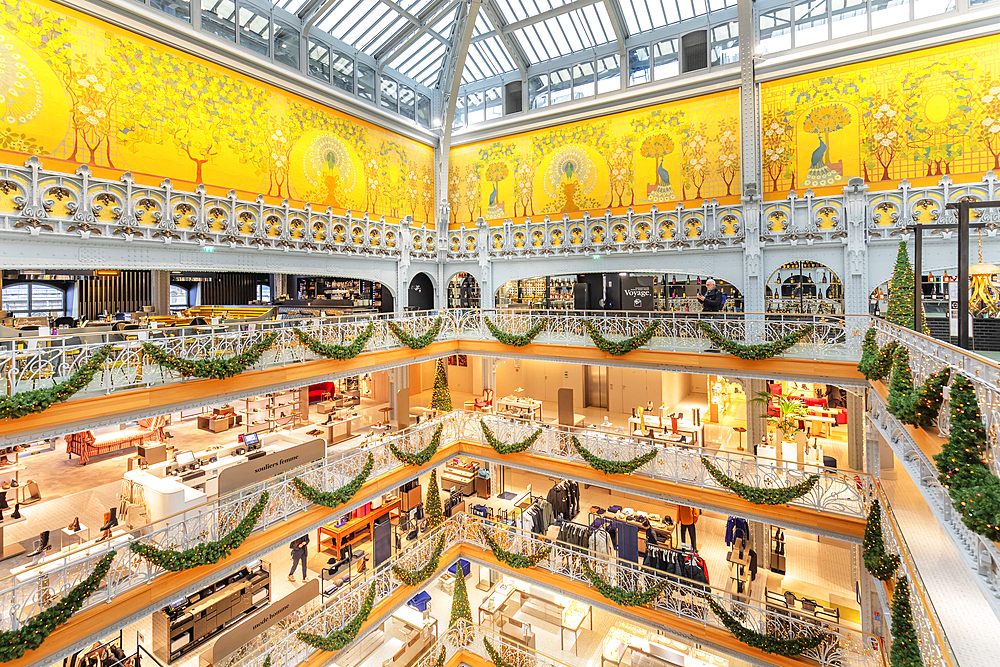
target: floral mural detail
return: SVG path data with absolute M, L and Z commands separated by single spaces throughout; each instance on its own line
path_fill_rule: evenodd
M 155 179 L 170 178 L 177 186 L 191 188 L 198 183 L 237 191 L 245 197 L 259 194 L 376 216 L 399 217 L 409 214 L 433 227 L 434 206 L 424 202 L 426 192 L 433 192 L 433 149 L 299 97 L 264 87 L 251 79 L 90 17 L 70 16 L 51 0 L 7 0 L 0 12 L 0 150 L 6 163 L 22 163 L 26 155 L 51 156 L 45 167 L 72 172 L 82 163 L 123 173 L 128 171 Z M 378 164 L 373 169 L 367 165 L 372 156 Z

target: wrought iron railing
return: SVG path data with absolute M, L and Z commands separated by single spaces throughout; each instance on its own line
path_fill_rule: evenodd
M 689 620 L 718 628 L 724 627 L 706 602 L 713 599 L 746 626 L 778 638 L 812 637 L 817 631 L 826 634 L 826 640 L 802 655 L 824 666 L 876 667 L 881 664 L 876 643 L 873 637 L 839 624 L 804 618 L 757 602 L 735 599 L 722 590 L 699 583 L 674 577 L 604 554 L 599 554 L 574 545 L 551 541 L 515 527 L 460 513 L 426 534 L 411 549 L 396 555 L 390 562 L 338 591 L 322 606 L 300 616 L 297 623 L 287 626 L 284 637 L 251 642 L 221 661 L 220 667 L 261 667 L 268 654 L 274 665 L 302 663 L 313 651 L 295 637 L 301 631 L 324 635 L 342 627 L 356 615 L 369 588 L 375 582 L 379 602 L 404 586 L 392 572 L 390 564 L 397 563 L 408 569 L 423 567 L 441 534 L 445 534 L 445 549 L 467 545 L 491 551 L 482 534 L 484 530 L 507 548 L 525 554 L 533 554 L 544 549 L 552 549 L 537 567 L 568 580 L 591 585 L 584 571 L 584 563 L 612 584 L 630 591 L 642 591 L 668 580 L 666 591 L 650 606 L 672 618 Z M 599 593 L 593 592 L 589 597 L 604 603 Z M 441 562 L 442 570 L 451 563 Z
M 369 480 L 404 466 L 390 452 L 390 443 L 411 453 L 426 448 L 438 426 L 443 425 L 442 448 L 462 441 L 487 445 L 478 419 L 483 418 L 500 439 L 520 439 L 541 426 L 543 433 L 528 452 L 538 458 L 540 467 L 549 459 L 582 464 L 582 459 L 569 442 L 569 433 L 557 426 L 475 413 L 456 411 L 349 451 L 276 476 L 202 506 L 137 529 L 83 551 L 72 552 L 45 565 L 0 580 L 0 596 L 7 604 L 0 620 L 0 629 L 16 629 L 88 576 L 100 559 L 112 548 L 119 551 L 104 586 L 87 599 L 86 607 L 108 602 L 127 591 L 151 582 L 165 572 L 128 551 L 128 542 L 139 541 L 164 549 L 184 550 L 218 539 L 234 528 L 266 489 L 271 496 L 266 510 L 255 530 L 263 532 L 310 507 L 291 482 L 296 476 L 318 489 L 330 491 L 340 488 L 359 474 L 372 454 L 375 464 Z M 795 471 L 743 453 L 738 456 L 699 448 L 659 447 L 656 458 L 633 474 L 685 486 L 726 491 L 704 469 L 699 456 L 704 456 L 725 472 L 749 484 L 764 487 L 781 487 L 801 481 L 810 472 Z M 862 520 L 874 483 L 866 474 L 821 468 L 815 471 L 822 479 L 808 494 L 791 502 L 792 506 Z M 651 446 L 636 439 L 584 429 L 573 429 L 582 446 L 607 459 L 626 460 L 648 451 Z

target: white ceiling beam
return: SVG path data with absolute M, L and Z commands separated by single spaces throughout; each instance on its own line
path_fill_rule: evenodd
M 449 94 L 443 128 L 442 151 L 446 152 L 449 148 L 456 105 L 462 81 L 462 75 L 476 21 L 481 5 L 481 0 L 469 0 L 468 11 L 463 27 L 461 41 L 455 45 L 456 53 L 453 66 L 449 74 L 450 78 Z
M 436 11 L 430 18 L 415 25 L 411 25 L 398 32 L 392 37 L 376 52 L 375 56 L 379 72 L 383 70 L 385 66 L 414 43 L 426 32 L 435 33 L 431 29 L 434 25 L 444 18 L 448 12 L 452 11 L 459 0 L 450 0 L 440 11 Z M 451 42 L 442 39 L 446 44 Z
M 611 20 L 612 24 L 619 46 L 623 48 L 627 37 L 624 19 L 618 0 L 603 0 L 607 12 Z
M 529 61 L 514 36 L 509 34 L 504 31 L 507 25 L 501 13 L 496 6 L 494 0 L 488 0 L 482 6 L 482 10 L 486 15 L 491 24 L 499 31 L 498 37 L 507 51 L 515 65 L 517 66 L 522 79 L 526 78 Z M 470 43 L 475 40 L 470 40 Z

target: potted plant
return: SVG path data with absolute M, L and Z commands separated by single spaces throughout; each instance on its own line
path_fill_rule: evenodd
M 780 431 L 782 439 L 787 442 L 794 442 L 794 435 L 802 431 L 798 426 L 800 420 L 806 419 L 807 413 L 807 408 L 803 401 L 778 395 L 774 395 L 767 391 L 761 391 L 750 401 L 760 404 L 764 407 L 767 422 Z

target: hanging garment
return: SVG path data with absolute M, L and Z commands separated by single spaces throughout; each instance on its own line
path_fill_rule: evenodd
M 728 546 L 732 546 L 737 538 L 743 537 L 744 541 L 749 541 L 749 527 L 746 519 L 738 517 L 731 516 L 727 519 L 725 543 Z

